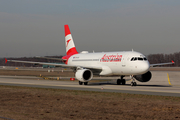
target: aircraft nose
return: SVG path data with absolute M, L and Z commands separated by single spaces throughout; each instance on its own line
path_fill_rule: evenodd
M 149 63 L 150 62 L 145 61 L 147 62 L 145 62 L 141 65 L 141 69 L 143 73 L 147 73 L 145 72 L 149 71 L 150 66 Z

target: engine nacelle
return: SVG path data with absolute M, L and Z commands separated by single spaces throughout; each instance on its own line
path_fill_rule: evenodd
M 147 82 L 151 79 L 152 75 L 150 71 L 147 72 L 147 73 L 140 75 L 138 75 L 134 76 L 135 79 L 141 82 Z
M 77 73 L 76 71 L 75 76 L 79 81 L 84 82 L 90 81 L 93 77 L 93 74 L 91 70 L 87 69 L 79 69 L 81 70 L 77 70 Z

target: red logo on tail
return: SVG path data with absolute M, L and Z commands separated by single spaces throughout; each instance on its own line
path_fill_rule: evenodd
M 70 38 L 68 41 L 67 39 L 67 43 L 66 48 L 71 40 Z

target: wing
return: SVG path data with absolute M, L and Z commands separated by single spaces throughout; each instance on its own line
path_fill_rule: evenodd
M 7 60 L 5 57 L 5 62 L 13 62 L 26 63 L 33 64 L 46 65 L 50 65 L 59 67 L 63 67 L 68 68 L 75 69 L 75 70 L 79 68 L 84 68 L 91 69 L 93 72 L 98 73 L 102 71 L 102 66 L 84 66 L 74 65 L 70 65 L 58 63 L 52 63 L 40 62 L 26 61 L 12 60 Z
M 45 57 L 37 56 L 34 58 L 40 58 L 53 60 L 66 61 L 64 59 L 58 58 L 53 58 Z
M 6 62 L 12 62 L 25 63 L 34 64 L 45 65 L 49 65 L 63 67 L 75 67 L 77 66 L 73 66 L 59 63 L 52 63 L 40 62 L 26 61 L 13 60 L 9 60 L 5 59 Z
M 171 65 L 176 63 L 173 61 L 172 62 L 164 63 L 151 64 L 150 63 L 150 67 L 154 67 L 162 65 Z

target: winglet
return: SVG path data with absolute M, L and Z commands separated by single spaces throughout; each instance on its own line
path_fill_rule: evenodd
M 7 63 L 7 59 L 5 57 L 5 63 Z
M 175 63 L 172 59 L 172 64 L 174 64 Z

